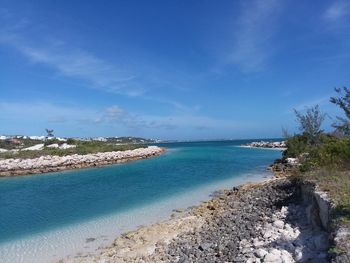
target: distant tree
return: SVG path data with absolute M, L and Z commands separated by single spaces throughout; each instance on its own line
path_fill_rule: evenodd
M 53 135 L 54 130 L 50 129 L 45 129 L 47 134 L 47 137 L 54 137 L 54 133 Z
M 338 131 L 342 132 L 345 136 L 350 136 L 350 91 L 348 88 L 344 87 L 342 89 L 340 88 L 335 88 L 335 90 L 338 94 L 340 96 L 336 97 L 332 97 L 330 98 L 330 102 L 338 106 L 344 111 L 345 115 L 345 117 L 341 117 L 337 116 L 336 119 L 337 117 L 338 122 L 333 124 L 332 126 Z
M 294 109 L 294 110 L 296 117 L 296 121 L 297 121 L 299 125 L 299 129 L 302 133 L 303 134 L 307 136 L 308 142 L 311 146 L 312 145 L 318 144 L 320 135 L 323 131 L 322 129 L 321 131 L 321 126 L 324 120 L 326 115 L 320 111 L 319 107 L 317 104 L 316 106 L 309 108 L 307 108 L 305 114 L 302 113 Z

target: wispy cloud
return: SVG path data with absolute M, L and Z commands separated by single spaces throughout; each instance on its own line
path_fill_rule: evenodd
M 201 106 L 199 105 L 186 105 L 176 100 L 157 96 L 143 96 L 143 99 L 159 103 L 163 104 L 170 105 L 176 109 L 177 110 L 184 113 L 191 113 L 193 114 L 197 112 L 201 109 Z
M 75 47 L 60 39 L 52 38 L 50 33 L 40 35 L 33 37 L 32 35 L 28 36 L 27 32 L 38 27 L 25 17 L 19 18 L 8 9 L 0 8 L 0 44 L 6 45 L 14 48 L 24 55 L 27 59 L 33 63 L 39 63 L 48 66 L 62 76 L 80 80 L 81 84 L 89 88 L 96 89 L 112 93 L 130 96 L 138 96 L 144 93 L 145 89 L 139 85 L 138 81 L 139 75 L 126 71 L 121 65 L 117 65 L 99 57 L 91 52 Z
M 22 38 L 17 34 L 13 34 L 1 38 L 0 41 L 3 43 L 9 44 L 14 47 L 34 63 L 39 63 L 44 64 L 54 69 L 61 75 L 82 80 L 90 88 L 103 90 L 108 92 L 130 96 L 140 96 L 144 91 L 144 89 L 135 85 L 136 76 L 127 72 L 118 69 L 112 64 L 104 60 L 97 57 L 91 53 L 82 50 L 71 48 L 66 45 L 61 41 L 60 44 L 46 43 L 44 48 L 37 45 L 28 44 L 26 40 Z
M 324 18 L 331 22 L 336 22 L 340 20 L 345 17 L 350 15 L 350 2 L 348 1 L 334 1 L 328 8 L 325 12 L 324 14 Z
M 245 2 L 244 3 L 241 14 L 238 18 L 235 30 L 235 43 L 232 52 L 229 57 L 229 61 L 239 66 L 243 72 L 257 72 L 262 70 L 266 67 L 268 60 L 271 55 L 274 48 L 273 47 L 272 38 L 276 29 L 276 21 L 282 9 L 283 1 L 273 0 L 267 0 L 263 1 L 257 0 L 249 3 Z
M 108 61 L 88 51 L 73 46 L 60 39 L 53 39 L 49 33 L 44 36 L 36 37 L 38 41 L 33 41 L 24 33 L 30 28 L 36 28 L 25 18 L 15 20 L 15 16 L 11 12 L 6 9 L 0 9 L 0 14 L 5 14 L 0 19 L 0 44 L 7 45 L 14 48 L 22 54 L 31 62 L 35 64 L 41 64 L 51 68 L 60 76 L 66 77 L 76 81 L 72 85 L 94 89 L 110 93 L 125 95 L 129 97 L 140 97 L 144 100 L 169 105 L 173 108 L 182 111 L 197 111 L 200 106 L 189 106 L 172 98 L 161 96 L 162 90 L 167 89 L 184 91 L 191 83 L 193 75 L 182 72 L 175 72 L 171 69 L 164 69 L 164 67 L 153 65 L 148 61 L 146 65 L 138 60 L 137 67 L 121 63 Z
M 318 105 L 320 106 L 325 105 L 329 102 L 331 95 L 326 95 L 328 96 L 322 96 L 324 97 L 317 98 L 298 104 L 293 107 L 293 109 L 300 111 L 300 110 L 304 110 L 309 107 L 312 107 Z

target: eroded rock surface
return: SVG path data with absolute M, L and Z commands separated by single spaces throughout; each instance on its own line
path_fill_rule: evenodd
M 223 192 L 211 200 L 184 212 L 182 217 L 177 218 L 129 233 L 117 239 L 112 246 L 104 249 L 99 254 L 67 259 L 62 262 L 176 262 L 280 262 L 329 262 L 327 251 L 329 247 L 329 240 L 328 233 L 321 228 L 315 226 L 307 219 L 306 207 L 298 197 L 299 190 L 297 184 L 287 179 L 274 179 L 265 183 L 248 185 L 228 191 Z

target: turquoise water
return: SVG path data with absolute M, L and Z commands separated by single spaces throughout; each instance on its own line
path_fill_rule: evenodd
M 167 153 L 159 157 L 119 165 L 115 165 L 98 168 L 77 170 L 48 174 L 22 177 L 6 178 L 0 178 L 0 245 L 4 244 L 56 229 L 62 228 L 110 215 L 116 215 L 173 197 L 182 195 L 196 189 L 233 178 L 238 178 L 247 174 L 255 174 L 264 173 L 268 164 L 281 155 L 279 151 L 235 147 L 244 141 L 225 141 L 217 142 L 178 143 L 160 145 L 167 148 Z

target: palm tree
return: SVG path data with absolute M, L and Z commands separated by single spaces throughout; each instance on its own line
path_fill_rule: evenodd
M 50 129 L 46 129 L 48 128 L 44 129 L 46 130 L 47 136 L 45 137 L 54 137 L 54 133 L 53 135 L 54 130 Z

